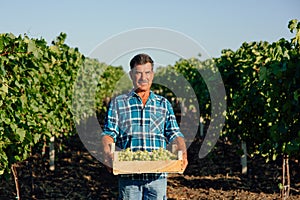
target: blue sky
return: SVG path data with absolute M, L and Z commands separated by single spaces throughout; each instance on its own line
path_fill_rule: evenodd
M 272 42 L 282 38 L 290 39 L 294 35 L 289 32 L 287 27 L 288 21 L 295 18 L 300 20 L 300 1 L 296 0 L 226 0 L 192 0 L 188 1 L 155 0 L 149 1 L 125 0 L 121 1 L 111 0 L 88 0 L 84 1 L 74 0 L 60 0 L 44 1 L 32 0 L 24 1 L 11 0 L 1 2 L 1 12 L 0 33 L 10 32 L 17 35 L 26 33 L 29 37 L 38 38 L 43 38 L 50 42 L 61 32 L 67 33 L 67 44 L 72 47 L 78 47 L 83 54 L 87 55 L 100 43 L 117 34 L 133 29 L 147 27 L 158 27 L 165 28 L 177 31 L 186 35 L 198 42 L 207 52 L 212 57 L 217 57 L 221 55 L 221 49 L 227 49 L 236 50 L 243 42 L 258 41 L 267 41 Z

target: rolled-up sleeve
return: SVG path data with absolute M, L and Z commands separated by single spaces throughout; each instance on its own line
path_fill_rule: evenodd
M 167 138 L 167 142 L 169 143 L 173 141 L 174 139 L 178 137 L 183 137 L 184 139 L 184 135 L 181 132 L 175 117 L 174 112 L 172 106 L 168 100 L 166 104 L 167 108 L 166 116 L 165 133 L 165 137 Z
M 102 134 L 101 134 L 102 136 L 106 135 L 111 136 L 114 140 L 114 142 L 116 142 L 119 131 L 118 128 L 118 120 L 117 107 L 115 102 L 113 101 L 111 101 L 109 105 L 107 113 L 106 112 L 105 122 Z

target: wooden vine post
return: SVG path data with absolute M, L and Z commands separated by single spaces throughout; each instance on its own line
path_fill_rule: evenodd
M 283 158 L 282 173 L 283 177 L 282 178 L 282 182 L 281 195 L 283 200 L 285 200 L 289 197 L 290 187 L 290 181 L 289 164 L 289 159 L 288 155 L 284 155 Z
M 53 171 L 55 170 L 55 148 L 54 146 L 55 138 L 53 135 L 50 139 L 50 147 L 49 151 L 50 163 L 50 170 Z
M 20 200 L 20 193 L 19 186 L 18 177 L 17 173 L 16 164 L 12 164 L 11 167 L 11 168 L 14 178 L 16 188 L 16 192 L 17 194 L 16 199 Z
M 244 175 L 246 175 L 248 170 L 247 169 L 247 148 L 246 143 L 247 142 L 243 141 L 242 140 L 241 147 L 243 151 L 243 153 L 241 157 L 242 173 Z

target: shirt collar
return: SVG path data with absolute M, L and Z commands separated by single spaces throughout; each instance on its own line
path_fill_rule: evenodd
M 140 98 L 137 93 L 136 93 L 134 89 L 133 89 L 129 92 L 128 96 L 131 97 L 136 97 Z M 151 100 L 155 98 L 155 96 L 152 90 L 150 90 L 150 93 L 148 98 Z

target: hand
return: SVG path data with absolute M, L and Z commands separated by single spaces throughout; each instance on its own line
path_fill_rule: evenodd
M 182 154 L 183 158 L 182 156 L 183 160 L 183 170 L 184 168 L 183 172 L 185 170 L 188 164 L 187 153 L 186 151 Z
M 113 154 L 110 152 L 104 152 L 104 158 L 103 162 L 106 167 L 106 168 L 110 174 L 111 173 L 112 173 L 113 170 L 112 170 Z
M 112 173 L 113 170 L 112 169 L 113 154 L 111 150 L 111 146 L 114 141 L 112 140 L 114 139 L 109 136 L 103 136 L 101 142 L 102 140 L 103 156 L 103 162 L 106 167 L 108 171 L 108 172 Z
M 175 143 L 177 146 L 177 150 L 181 150 L 182 152 L 183 165 L 183 169 L 185 170 L 188 164 L 187 155 L 187 151 L 184 139 L 182 137 L 178 137 L 175 139 Z

